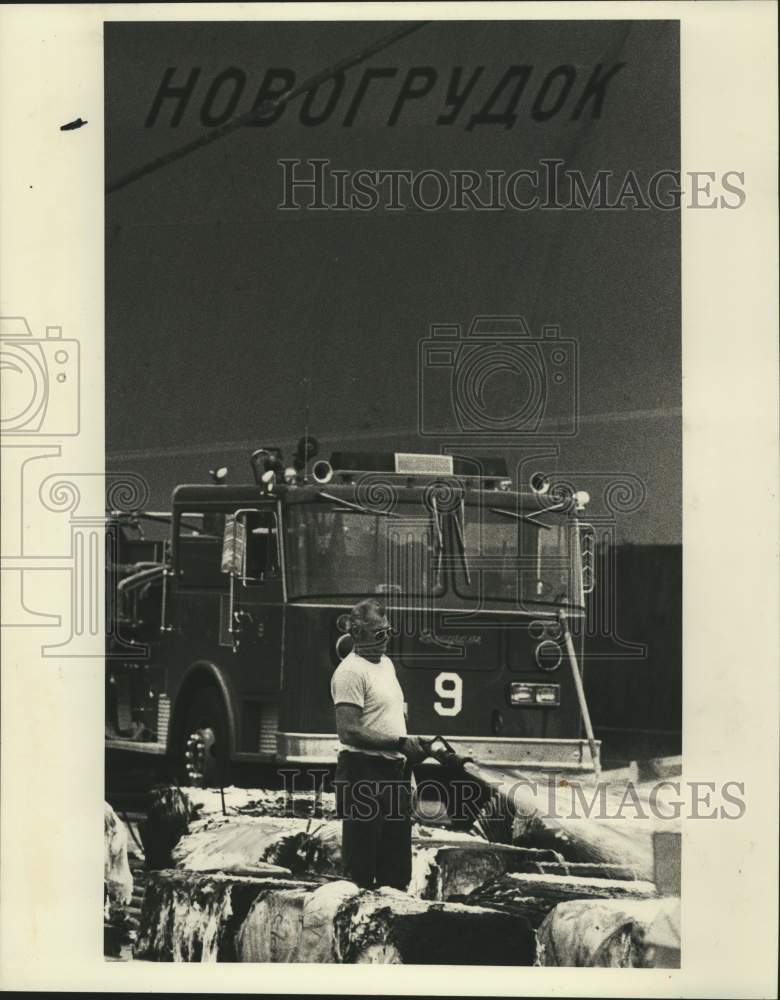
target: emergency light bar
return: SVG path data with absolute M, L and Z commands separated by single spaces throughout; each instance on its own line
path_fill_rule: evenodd
M 396 452 L 344 452 L 336 451 L 330 455 L 330 464 L 335 471 L 366 472 L 385 472 L 398 475 L 457 476 L 506 480 L 508 476 L 505 459 L 494 456 L 475 459 L 454 455 Z
M 409 453 L 399 453 L 394 453 L 395 467 L 394 471 L 398 474 L 419 475 L 454 475 L 453 455 Z
M 459 476 L 488 490 L 510 490 L 513 482 L 507 477 L 506 461 L 502 458 L 494 457 L 476 459 L 453 455 L 403 452 L 333 452 L 329 461 L 322 459 L 312 465 L 309 473 L 314 483 L 325 484 L 335 477 L 342 483 L 352 483 L 354 475 L 375 472 L 407 477 L 408 485 L 413 485 L 413 477 L 430 478 Z M 252 454 L 250 461 L 256 484 L 270 493 L 277 482 L 293 486 L 308 482 L 305 462 L 317 452 L 318 447 L 314 439 L 300 439 L 294 462 L 285 466 L 281 450 L 277 447 L 268 446 L 257 448 Z M 226 480 L 227 468 L 210 472 L 212 482 L 222 483 Z

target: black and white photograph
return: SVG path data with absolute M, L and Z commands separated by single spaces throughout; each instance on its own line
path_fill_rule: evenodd
M 680 28 L 676 21 L 518 22 L 106 23 L 106 488 L 124 501 L 113 520 L 112 612 L 106 673 L 107 822 L 127 827 L 128 868 L 110 874 L 108 949 L 158 961 L 367 962 L 412 964 L 674 966 L 679 962 L 679 833 L 657 784 L 681 773 Z M 716 197 L 740 199 L 739 179 L 723 177 Z
M 89 954 L 115 990 L 148 980 L 190 990 L 189 964 L 216 966 L 207 983 L 222 992 L 239 966 L 433 966 L 441 993 L 480 989 L 468 965 L 518 995 L 596 995 L 589 985 L 544 986 L 557 968 L 605 969 L 598 995 L 714 995 L 704 955 L 734 972 L 735 995 L 766 996 L 766 974 L 743 977 L 750 906 L 766 908 L 757 942 L 776 929 L 776 900 L 755 900 L 756 876 L 740 883 L 743 848 L 767 858 L 778 804 L 743 766 L 754 740 L 776 766 L 777 726 L 759 732 L 749 719 L 775 702 L 777 565 L 767 514 L 777 466 L 732 446 L 762 426 L 777 445 L 775 397 L 749 388 L 757 370 L 771 388 L 776 277 L 746 306 L 741 330 L 716 302 L 739 298 L 721 279 L 705 282 L 692 248 L 725 240 L 735 258 L 777 261 L 776 247 L 746 237 L 755 199 L 766 205 L 776 166 L 751 175 L 738 147 L 717 155 L 692 114 L 686 51 L 704 51 L 719 14 L 708 3 L 687 29 L 691 4 L 512 4 L 491 12 L 477 5 L 361 4 L 109 6 L 92 11 L 91 75 L 50 128 L 63 150 L 91 142 L 89 201 L 73 194 L 86 231 L 55 221 L 68 191 L 41 195 L 63 261 L 95 235 L 88 276 L 99 291 L 78 319 L 99 315 L 102 333 L 2 294 L 3 453 L 4 487 L 3 639 L 26 642 L 49 694 L 31 708 L 31 735 L 60 697 L 74 743 L 58 738 L 29 778 L 30 805 L 64 779 L 89 805 Z M 685 918 L 720 888 L 712 857 L 743 889 L 717 940 Z M 354 984 L 310 969 L 304 990 L 376 993 L 414 988 L 391 969 Z M 76 673 L 95 710 L 62 686 Z M 777 14 L 769 4 L 746 4 L 767 27 Z M 739 563 L 746 551 L 762 565 L 765 582 Z M 63 152 L 62 176 L 79 177 L 78 160 Z

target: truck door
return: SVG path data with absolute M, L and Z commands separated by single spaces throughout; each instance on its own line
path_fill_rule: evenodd
M 271 504 L 241 509 L 234 514 L 234 528 L 239 535 L 238 558 L 231 580 L 228 614 L 235 682 L 242 704 L 240 749 L 245 752 L 274 753 L 281 674 L 284 610 L 277 510 Z

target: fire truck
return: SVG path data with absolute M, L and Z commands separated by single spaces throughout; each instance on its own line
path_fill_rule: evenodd
M 524 491 L 508 479 L 504 460 L 404 453 L 336 453 L 316 461 L 317 443 L 306 437 L 288 466 L 278 448 L 259 448 L 250 458 L 254 482 L 232 486 L 224 468 L 211 473 L 211 483 L 176 487 L 169 512 L 114 512 L 109 518 L 111 542 L 106 684 L 106 742 L 108 749 L 166 755 L 183 776 L 193 733 L 208 734 L 204 782 L 215 785 L 232 761 L 292 768 L 334 764 L 338 747 L 329 685 L 334 669 L 351 647 L 347 613 L 358 600 L 374 595 L 384 604 L 393 628 L 389 651 L 406 698 L 409 733 L 444 736 L 459 752 L 485 764 L 582 772 L 598 768 L 599 744 L 593 738 L 583 690 L 580 645 L 588 579 L 588 529 L 581 517 L 589 496 L 569 488 L 549 490 L 549 481 L 537 474 Z

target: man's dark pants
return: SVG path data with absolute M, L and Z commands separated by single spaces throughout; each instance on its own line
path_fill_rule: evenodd
M 364 889 L 386 885 L 405 890 L 411 878 L 411 786 L 406 761 L 343 750 L 339 755 L 335 778 L 337 816 L 342 819 L 342 859 L 345 876 Z

